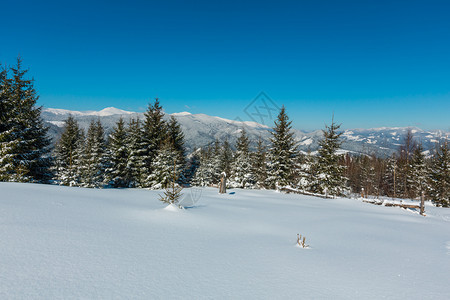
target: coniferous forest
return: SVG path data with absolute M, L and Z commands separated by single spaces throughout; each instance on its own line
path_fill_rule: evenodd
M 272 129 L 270 143 L 258 139 L 255 150 L 250 147 L 251 142 L 243 128 L 235 145 L 231 145 L 227 140 L 215 142 L 192 153 L 186 153 L 183 132 L 175 117 L 165 121 L 162 106 L 157 98 L 149 104 L 144 119 L 120 120 L 110 134 L 106 135 L 100 120 L 93 119 L 87 131 L 81 130 L 73 116 L 67 119 L 61 136 L 53 148 L 40 115 L 42 109 L 36 106 L 38 95 L 33 83 L 27 76 L 27 70 L 22 68 L 22 60 L 18 58 L 16 65 L 10 68 L 2 68 L 0 74 L 0 181 L 48 183 L 93 188 L 125 188 L 129 187 L 159 189 L 169 187 L 175 173 L 179 185 L 206 186 L 217 185 L 223 172 L 228 176 L 227 186 L 231 188 L 270 189 L 285 190 L 329 196 L 341 196 L 356 193 L 364 197 L 386 197 L 418 199 L 422 196 L 433 201 L 437 206 L 450 207 L 450 158 L 448 142 L 438 145 L 431 155 L 425 156 L 422 146 L 416 141 L 411 130 L 405 135 L 397 153 L 388 158 L 366 155 L 340 154 L 340 125 L 333 120 L 323 131 L 323 138 L 316 153 L 302 153 L 298 149 L 286 108 L 282 107 Z

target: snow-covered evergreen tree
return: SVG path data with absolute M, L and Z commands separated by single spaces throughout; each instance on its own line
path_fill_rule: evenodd
M 193 182 L 196 173 L 200 165 L 201 155 L 201 149 L 199 148 L 188 156 L 186 165 L 185 169 L 183 173 L 183 177 L 185 181 L 185 183 L 195 185 Z
M 153 161 L 158 154 L 158 151 L 162 146 L 167 136 L 167 124 L 163 119 L 164 113 L 160 104 L 158 98 L 156 98 L 154 104 L 150 103 L 147 110 L 145 114 L 145 120 L 143 128 L 143 140 L 145 155 L 143 155 L 144 161 L 144 168 L 140 171 L 142 171 L 146 180 L 142 183 L 144 187 L 149 187 L 153 184 L 147 180 L 152 173 L 152 165 Z
M 201 151 L 200 158 L 200 164 L 195 173 L 192 183 L 192 185 L 197 186 L 204 186 L 217 185 L 219 181 L 220 175 L 220 144 L 216 139 L 215 145 L 210 145 L 205 149 Z
M 269 188 L 276 188 L 294 184 L 293 183 L 295 168 L 295 161 L 298 154 L 297 145 L 294 138 L 291 125 L 292 121 L 289 121 L 284 105 L 281 109 L 272 132 L 271 143 L 271 147 L 269 151 L 268 164 L 268 177 L 266 181 Z
M 396 190 L 397 186 L 396 178 L 397 164 L 397 160 L 395 154 L 394 154 L 386 160 L 385 165 L 385 170 L 383 174 L 382 180 L 382 184 L 384 192 L 385 195 L 391 197 L 396 197 L 397 196 L 397 192 Z
M 14 171 L 14 167 L 13 163 L 15 150 L 19 141 L 14 139 L 12 135 L 13 131 L 12 121 L 13 119 L 13 104 L 10 96 L 12 91 L 11 84 L 12 86 L 12 80 L 8 77 L 8 73 L 6 67 L 0 71 L 0 181 L 9 181 Z
M 174 172 L 175 172 L 177 180 L 178 181 L 183 169 L 182 170 L 183 165 L 178 162 L 178 158 L 179 152 L 173 149 L 173 145 L 167 140 L 161 148 L 162 149 L 157 150 L 157 156 L 153 159 L 151 167 L 152 168 L 152 172 L 146 181 L 149 188 L 154 189 L 164 189 L 168 187 L 174 176 Z
M 317 166 L 319 185 L 319 192 L 326 195 L 338 196 L 343 195 L 346 190 L 346 179 L 344 175 L 345 166 L 340 165 L 339 161 L 341 156 L 337 154 L 337 151 L 340 147 L 341 143 L 340 138 L 343 132 L 336 132 L 341 127 L 332 120 L 332 124 L 329 126 L 326 125 L 326 130 L 323 130 L 323 139 L 319 142 L 318 159 Z
M 308 151 L 306 155 L 302 155 L 301 158 L 297 162 L 297 182 L 296 187 L 301 190 L 314 193 L 317 192 L 317 188 L 318 184 L 316 166 L 316 157 L 310 153 L 312 151 Z
M 104 177 L 106 166 L 106 143 L 104 137 L 104 130 L 100 120 L 96 121 L 92 120 L 88 129 L 81 165 L 81 185 L 84 187 L 96 188 L 104 186 Z
M 50 170 L 51 162 L 51 158 L 49 155 L 49 150 L 50 140 L 47 136 L 48 128 L 44 126 L 41 116 L 41 107 L 36 107 L 38 97 L 32 81 L 24 78 L 28 70 L 23 70 L 21 64 L 21 58 L 18 58 L 16 67 L 11 68 L 12 74 L 12 78 L 7 78 L 7 72 L 2 72 L 1 104 L 6 111 L 1 114 L 2 118 L 0 132 L 0 180 L 15 181 L 45 182 L 53 177 Z
M 128 125 L 127 130 L 127 146 L 128 150 L 127 169 L 129 180 L 130 180 L 129 185 L 131 187 L 143 187 L 145 179 L 149 174 L 144 171 L 148 169 L 145 166 L 145 160 L 147 152 L 145 148 L 147 144 L 143 140 L 143 130 L 141 122 L 139 119 L 131 119 Z
M 450 153 L 449 149 L 448 142 L 445 142 L 437 148 L 436 152 L 432 160 L 430 175 L 430 195 L 433 202 L 438 206 L 446 207 L 450 207 Z
M 255 177 L 255 184 L 257 188 L 265 188 L 265 185 L 267 177 L 267 169 L 266 152 L 266 148 L 261 137 L 260 136 L 257 142 L 256 149 L 255 153 L 251 153 L 252 159 L 252 171 Z
M 219 160 L 219 166 L 218 164 L 219 169 L 217 171 L 217 181 L 219 181 L 221 176 L 219 175 L 223 172 L 225 172 L 226 176 L 229 177 L 231 173 L 231 169 L 234 158 L 233 151 L 227 139 L 225 139 L 220 148 L 218 156 Z M 218 145 L 217 141 L 215 145 Z
M 255 175 L 253 172 L 252 163 L 250 155 L 249 144 L 249 140 L 245 130 L 242 128 L 241 134 L 236 142 L 236 150 L 234 160 L 231 165 L 231 174 L 228 180 L 228 186 L 236 188 L 253 188 L 255 185 Z
M 184 134 L 178 122 L 175 118 L 176 117 L 171 116 L 169 121 L 167 125 L 167 138 L 168 142 L 171 147 L 177 154 L 177 164 L 185 165 L 186 156 L 185 158 L 186 153 Z
M 176 161 L 177 169 L 182 170 L 181 174 L 178 174 L 178 183 L 187 183 L 186 172 L 186 154 L 184 134 L 177 120 L 172 116 L 171 116 L 169 121 L 167 125 L 167 132 L 166 143 L 168 143 L 171 149 L 176 155 Z
M 419 144 L 415 147 L 411 161 L 411 175 L 408 181 L 408 185 L 411 190 L 410 194 L 414 198 L 420 197 L 422 194 L 422 192 L 425 193 L 428 191 L 428 168 L 427 163 L 425 159 L 425 155 L 423 153 L 423 148 L 421 144 Z
M 129 149 L 127 133 L 124 120 L 120 118 L 109 137 L 108 148 L 108 154 L 110 167 L 106 171 L 106 182 L 113 187 L 129 187 L 131 179 L 130 177 L 130 173 L 128 169 Z
M 80 185 L 77 171 L 78 167 L 77 165 L 79 152 L 80 140 L 83 137 L 82 132 L 78 125 L 77 121 L 70 115 L 65 121 L 64 129 L 59 140 L 56 145 L 54 152 L 54 157 L 55 177 L 58 182 L 63 185 L 74 186 Z
M 399 155 L 398 156 L 397 167 L 398 165 L 397 172 L 398 190 L 401 192 L 397 195 L 400 195 L 405 198 L 413 198 L 413 190 L 409 184 L 412 180 L 412 171 L 411 164 L 412 158 L 416 144 L 413 134 L 411 129 L 409 129 L 403 139 L 403 141 L 398 150 Z

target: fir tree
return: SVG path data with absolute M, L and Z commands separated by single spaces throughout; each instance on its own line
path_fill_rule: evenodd
M 177 161 L 178 156 L 178 152 L 174 150 L 170 142 L 166 141 L 162 147 L 158 150 L 155 158 L 153 159 L 151 167 L 153 171 L 149 176 L 146 181 L 149 187 L 153 189 L 164 189 L 168 187 L 170 182 L 173 178 L 173 173 L 175 172 L 177 180 L 178 181 L 182 171 L 181 165 Z
M 340 137 L 343 134 L 337 132 L 341 125 L 336 124 L 333 119 L 331 126 L 326 126 L 326 130 L 323 130 L 323 139 L 319 142 L 318 159 L 317 166 L 319 185 L 319 192 L 323 194 L 337 196 L 343 195 L 346 190 L 346 178 L 342 175 L 344 175 L 345 166 L 339 165 L 340 155 L 337 154 L 337 150 L 339 149 L 341 144 Z
M 398 152 L 399 152 L 397 164 L 398 168 L 397 172 L 398 176 L 397 178 L 399 190 L 402 197 L 407 198 L 413 198 L 412 190 L 408 183 L 411 182 L 412 173 L 411 164 L 412 157 L 416 144 L 414 140 L 413 134 L 411 129 L 409 129 L 404 137 L 403 142 L 399 147 Z
M 413 155 L 411 161 L 411 175 L 408 182 L 408 185 L 411 190 L 410 194 L 414 198 L 421 197 L 422 193 L 426 193 L 428 189 L 428 169 L 424 154 L 423 153 L 423 148 L 421 144 L 418 144 L 414 150 Z
M 185 169 L 183 175 L 185 182 L 186 183 L 194 185 L 193 181 L 200 165 L 201 157 L 201 150 L 199 149 L 189 155 Z
M 261 137 L 260 136 L 257 142 L 256 150 L 252 155 L 252 167 L 253 173 L 255 176 L 255 183 L 256 187 L 260 188 L 264 188 L 267 177 L 267 171 L 266 152 L 266 148 L 263 143 L 263 141 Z
M 395 197 L 398 195 L 397 192 L 397 159 L 394 153 L 393 155 L 386 160 L 385 165 L 385 171 L 382 178 L 382 184 L 384 192 L 384 194 L 390 197 Z
M 127 130 L 127 144 L 128 150 L 127 169 L 126 167 L 128 173 L 127 176 L 130 180 L 129 187 L 143 187 L 145 180 L 148 175 L 145 171 L 146 148 L 146 144 L 143 140 L 143 131 L 141 121 L 138 119 L 131 119 L 128 125 Z
M 167 138 L 168 142 L 174 152 L 175 151 L 177 154 L 177 164 L 185 165 L 185 159 L 186 161 L 185 154 L 186 150 L 185 149 L 185 144 L 184 135 L 179 124 L 176 119 L 172 116 L 171 116 L 169 121 L 167 125 Z
M 127 133 L 124 120 L 121 117 L 109 137 L 108 149 L 110 162 L 110 168 L 107 169 L 107 182 L 114 187 L 129 187 L 131 179 L 128 168 L 129 148 Z
M 104 130 L 102 125 L 99 120 L 96 121 L 92 120 L 88 129 L 84 150 L 81 173 L 82 186 L 93 188 L 103 187 L 104 183 L 104 175 L 106 167 L 105 155 L 106 153 L 106 144 L 104 138 Z
M 231 166 L 231 175 L 229 179 L 229 183 L 230 187 L 241 188 L 253 188 L 255 184 L 255 178 L 252 167 L 252 162 L 250 157 L 249 146 L 249 140 L 245 130 L 242 129 L 240 137 L 237 139 L 235 157 L 233 162 Z
M 297 164 L 297 172 L 298 178 L 297 187 L 302 190 L 307 192 L 311 192 L 313 193 L 317 192 L 318 181 L 317 180 L 316 163 L 315 156 L 312 155 L 310 150 L 308 150 L 307 154 L 301 156 L 301 160 Z
M 229 143 L 227 139 L 225 139 L 225 140 L 222 144 L 221 149 L 217 152 L 219 152 L 219 170 L 217 170 L 217 181 L 221 180 L 220 179 L 220 173 L 225 172 L 227 177 L 229 177 L 231 173 L 231 168 L 233 161 L 233 152 Z M 218 143 L 215 145 L 219 145 Z
M 145 175 L 144 177 L 149 178 L 152 172 L 152 164 L 158 152 L 166 138 L 167 134 L 167 128 L 166 123 L 163 119 L 164 115 L 162 108 L 162 106 L 160 106 L 158 98 L 156 98 L 154 104 L 149 104 L 148 109 L 145 114 L 145 119 L 143 131 L 143 142 L 145 151 L 144 160 L 144 167 L 143 171 Z M 147 187 L 151 186 L 151 183 L 147 181 L 143 182 L 144 187 Z
M 200 154 L 200 163 L 197 169 L 192 182 L 193 186 L 209 186 L 218 183 L 218 179 L 220 174 L 219 171 L 219 164 L 218 153 L 220 149 L 218 145 L 218 141 L 216 141 L 215 145 L 210 145 L 205 149 L 202 150 Z
M 450 155 L 448 143 L 447 141 L 438 147 L 432 160 L 431 170 L 430 175 L 430 195 L 432 200 L 437 206 L 448 207 L 450 206 Z
M 77 161 L 79 153 L 78 148 L 80 145 L 80 141 L 82 137 L 82 132 L 78 125 L 77 121 L 70 115 L 65 121 L 63 132 L 55 148 L 54 155 L 55 158 L 56 178 L 62 185 L 77 186 L 79 183 L 77 168 Z
M 18 57 L 16 67 L 10 68 L 13 75 L 11 79 L 6 78 L 5 72 L 2 72 L 2 106 L 9 111 L 2 114 L 3 122 L 2 120 L 0 135 L 0 174 L 2 180 L 17 181 L 45 182 L 53 176 L 50 171 L 51 161 L 49 150 L 50 140 L 47 136 L 48 128 L 44 126 L 41 117 L 41 107 L 35 107 L 38 97 L 33 85 L 33 80 L 25 79 L 25 76 L 28 70 L 23 70 L 21 64 L 21 59 Z
M 267 182 L 269 188 L 275 188 L 287 186 L 293 183 L 295 168 L 295 160 L 298 154 L 297 146 L 291 128 L 292 121 L 289 121 L 285 108 L 283 105 L 275 123 L 274 121 L 275 126 L 271 132 L 272 136 L 270 140 L 271 142 L 271 147 L 269 151 L 268 170 L 269 175 L 266 182 Z

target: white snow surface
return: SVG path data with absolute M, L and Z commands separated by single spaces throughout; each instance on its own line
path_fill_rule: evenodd
M 204 188 L 202 198 L 195 208 L 183 210 L 165 206 L 157 197 L 163 192 L 140 189 L 89 189 L 17 183 L 0 183 L 0 299 L 11 299 L 236 299 L 447 299 L 450 294 L 450 210 L 427 206 L 427 217 L 398 208 L 377 206 L 352 199 L 324 199 L 308 196 L 265 191 L 233 189 L 220 196 L 215 188 Z M 310 248 L 304 249 L 296 246 L 297 233 L 302 234 Z
M 74 111 L 62 109 L 50 108 L 44 108 L 43 111 L 44 111 L 58 115 L 68 115 L 70 114 L 74 116 L 102 116 L 121 115 L 125 115 L 134 114 L 134 112 L 131 112 L 112 107 L 109 107 L 99 111 Z

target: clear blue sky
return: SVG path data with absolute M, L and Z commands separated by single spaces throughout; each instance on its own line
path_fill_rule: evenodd
M 110 106 L 136 111 L 144 111 L 149 101 L 157 96 L 168 113 L 186 111 L 230 118 L 251 119 L 243 111 L 262 90 L 279 106 L 284 104 L 296 128 L 306 130 L 319 129 L 329 122 L 333 113 L 344 128 L 392 126 L 416 126 L 426 129 L 450 129 L 450 1 L 221 1 L 91 1 L 3 1 L 1 7 L 2 31 L 0 39 L 0 63 L 12 64 L 19 53 L 33 76 L 40 96 L 40 106 L 80 110 L 97 110 Z

